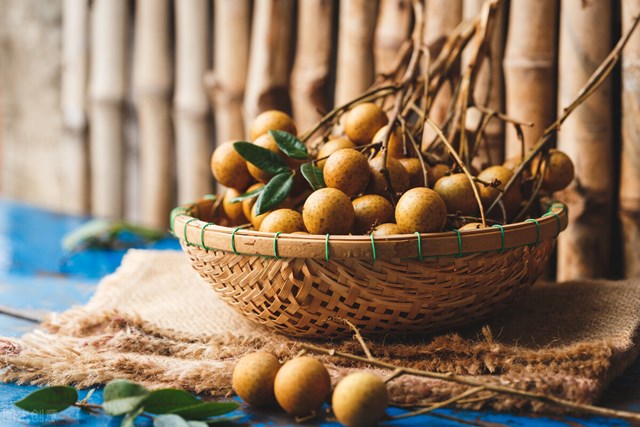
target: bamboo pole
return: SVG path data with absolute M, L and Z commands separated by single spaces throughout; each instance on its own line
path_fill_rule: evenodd
M 90 150 L 91 184 L 91 202 L 92 214 L 101 217 L 121 218 L 124 213 L 124 108 L 127 80 L 126 75 L 128 48 L 128 2 L 124 0 L 94 0 L 91 27 L 92 36 L 90 89 L 91 103 Z
M 138 0 L 136 4 L 135 41 L 133 79 L 136 109 L 138 117 L 140 141 L 140 202 L 141 222 L 154 226 L 165 226 L 172 204 L 173 185 L 172 174 L 172 135 L 170 105 L 171 76 L 169 44 L 169 0 Z
M 209 9 L 207 0 L 174 0 L 176 27 L 176 57 L 175 61 L 176 81 L 174 100 L 174 119 L 176 148 L 178 204 L 196 200 L 205 194 L 210 193 L 212 189 L 209 166 L 209 156 L 211 152 L 208 99 L 204 85 L 204 76 L 207 69 L 209 56 L 208 35 Z
M 64 167 L 60 167 L 63 191 L 65 195 L 65 209 L 71 213 L 80 214 L 87 214 L 89 210 L 89 168 L 87 132 L 87 113 L 86 108 L 88 69 L 89 4 L 88 0 L 65 0 L 63 12 L 63 50 L 62 55 L 63 67 L 61 97 L 62 114 L 65 131 L 61 147 L 62 156 L 64 160 Z
M 258 114 L 266 110 L 275 109 L 282 110 L 286 112 L 290 112 L 289 85 L 291 56 L 292 26 L 294 19 L 294 0 L 261 0 L 254 3 L 254 8 L 247 84 L 244 98 L 245 126 L 247 130 L 251 122 Z
M 622 151 L 619 195 L 620 201 L 620 208 L 619 215 L 622 225 L 622 239 L 624 247 L 624 268 L 625 276 L 629 278 L 640 278 L 640 212 L 640 92 L 638 88 L 640 84 L 640 34 L 635 33 L 631 38 L 622 56 Z M 622 18 L 623 32 L 627 31 L 634 17 L 640 15 L 640 0 L 622 0 Z
M 220 144 L 226 141 L 244 138 L 245 128 L 242 105 L 247 77 L 250 42 L 251 4 L 249 0 L 214 0 L 214 70 L 206 73 L 205 82 L 214 110 L 216 137 L 216 143 Z
M 322 114 L 328 112 L 329 102 L 327 95 L 329 77 L 331 70 L 333 20 L 334 0 L 308 0 L 298 3 L 297 43 L 294 64 L 291 76 L 291 97 L 294 116 L 298 129 L 305 130 L 309 128 L 320 119 Z
M 374 81 L 373 41 L 377 10 L 377 1 L 357 0 L 341 0 L 339 10 L 339 21 L 337 55 L 335 98 L 335 105 L 343 104 L 363 93 Z
M 408 39 L 411 27 L 412 19 L 411 5 L 410 0 L 380 0 L 377 20 L 374 37 L 374 61 L 376 74 L 385 73 L 389 72 L 393 64 L 402 43 Z
M 608 275 L 611 249 L 611 234 L 613 187 L 613 167 L 611 82 L 609 80 L 566 120 L 558 136 L 557 146 L 574 161 L 576 178 L 571 186 L 565 190 L 559 198 L 567 203 L 570 217 L 568 226 L 558 239 L 558 259 L 557 280 L 569 280 L 582 277 L 603 277 Z M 611 49 L 611 28 L 612 6 L 608 0 L 596 0 L 586 3 L 579 0 L 563 0 L 561 4 L 558 88 L 558 108 L 566 107 Z
M 558 9 L 558 0 L 512 0 L 510 6 L 507 43 L 503 63 L 504 74 L 506 111 L 508 115 L 522 121 L 532 122 L 535 126 L 522 128 L 527 148 L 531 147 L 542 133 L 545 127 L 555 119 L 556 93 L 555 89 L 556 75 L 556 48 Z M 509 158 L 521 155 L 521 145 L 513 128 L 509 126 L 506 130 L 505 158 Z

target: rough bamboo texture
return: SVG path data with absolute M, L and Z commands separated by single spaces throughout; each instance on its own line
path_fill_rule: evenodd
M 576 178 L 571 186 L 558 197 L 568 205 L 570 214 L 569 227 L 558 242 L 557 280 L 568 280 L 585 277 L 603 277 L 608 275 L 611 249 L 611 234 L 613 190 L 613 166 L 611 81 L 607 80 L 600 89 L 589 97 L 564 123 L 558 135 L 557 147 L 567 153 L 574 162 Z M 611 49 L 611 22 L 612 6 L 608 0 L 595 0 L 585 4 L 580 0 L 564 0 L 561 4 L 561 13 L 558 85 L 558 108 L 566 107 Z
M 623 53 L 622 62 L 622 147 L 619 196 L 619 215 L 622 225 L 622 239 L 624 246 L 624 273 L 627 278 L 640 278 L 640 212 L 640 47 L 640 34 L 635 33 L 630 40 Z M 640 15 L 640 0 L 622 0 L 622 18 L 623 32 L 627 31 L 634 17 Z
M 129 41 L 128 26 L 128 2 L 124 0 L 95 0 L 92 7 L 91 90 L 90 162 L 91 166 L 91 204 L 92 214 L 101 217 L 121 218 L 124 212 L 124 105 L 127 83 L 126 73 Z
M 411 0 L 380 0 L 377 21 L 375 29 L 374 42 L 374 56 L 375 70 L 376 74 L 389 72 L 399 51 L 400 47 L 409 37 L 412 20 Z
M 261 112 L 272 109 L 277 109 L 290 112 L 289 83 L 292 48 L 294 13 L 294 0 L 261 0 L 254 3 L 254 8 L 251 38 L 251 45 L 247 85 L 244 99 L 245 125 L 246 129 L 251 121 Z
M 250 44 L 251 16 L 251 4 L 249 0 L 214 0 L 214 70 L 206 74 L 205 81 L 214 110 L 216 137 L 216 145 L 227 141 L 244 138 L 245 132 L 245 124 L 242 105 L 246 86 Z
M 373 43 L 377 12 L 377 1 L 359 0 L 340 0 L 336 74 L 335 104 L 340 105 L 360 95 L 373 83 L 374 75 Z
M 174 0 L 176 27 L 176 57 L 175 61 L 176 81 L 174 100 L 174 117 L 177 170 L 177 192 L 178 204 L 195 200 L 212 191 L 209 167 L 209 157 L 211 152 L 208 99 L 204 85 L 204 76 L 207 69 L 210 49 L 209 47 L 208 24 L 210 14 L 207 0 Z
M 328 88 L 333 47 L 333 13 L 335 4 L 335 0 L 308 0 L 298 3 L 297 42 L 294 65 L 291 76 L 291 97 L 294 119 L 299 130 L 303 131 L 311 127 L 320 119 L 322 114 L 327 112 L 329 107 Z
M 174 204 L 172 171 L 173 145 L 170 104 L 171 74 L 169 43 L 169 0 L 138 0 L 136 4 L 136 29 L 133 79 L 136 110 L 139 124 L 140 160 L 140 219 L 143 223 L 154 226 L 165 226 L 167 222 L 167 213 Z
M 66 211 L 77 214 L 87 214 L 89 210 L 89 158 L 87 133 L 88 129 L 87 105 L 87 95 L 89 38 L 89 5 L 88 0 L 65 0 L 63 12 L 63 32 L 61 105 L 64 127 L 64 136 L 61 142 L 61 149 L 66 164 L 61 170 L 61 184 L 64 188 Z
M 523 128 L 526 145 L 531 147 L 547 126 L 554 120 L 556 113 L 556 46 L 558 11 L 558 0 L 513 0 L 510 4 L 508 31 L 505 54 L 503 62 L 505 89 L 506 110 L 509 115 L 519 120 L 533 122 L 535 126 Z M 512 126 L 506 128 L 505 158 L 509 158 L 521 155 L 521 145 Z

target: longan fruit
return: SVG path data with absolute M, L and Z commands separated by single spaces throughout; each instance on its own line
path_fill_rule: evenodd
M 399 159 L 405 157 L 403 140 L 401 130 L 399 127 L 395 127 L 391 133 L 389 139 L 387 148 L 388 152 L 388 156 L 393 157 Z M 385 125 L 377 131 L 373 138 L 372 137 L 371 143 L 382 143 L 384 139 L 385 134 L 388 128 L 388 125 Z
M 305 227 L 310 234 L 348 234 L 353 226 L 355 215 L 354 209 L 349 197 L 339 190 L 332 188 L 322 188 L 312 193 L 307 199 L 304 204 L 302 214 Z
M 573 162 L 567 154 L 557 149 L 550 149 L 546 164 L 545 173 L 543 179 L 542 188 L 547 191 L 552 193 L 564 189 L 572 182 L 575 172 Z M 537 159 L 532 162 L 532 171 L 536 172 L 537 168 L 535 166 Z
M 281 153 L 274 139 L 268 134 L 264 134 L 252 142 L 256 145 L 266 149 L 274 153 L 281 155 Z M 266 183 L 271 179 L 273 175 L 267 172 L 260 169 L 251 163 L 247 161 L 247 168 L 251 176 L 256 180 L 260 182 Z
M 391 203 L 384 197 L 377 195 L 365 195 L 355 199 L 352 203 L 354 208 L 355 218 L 353 229 L 356 234 L 364 234 L 371 231 L 374 226 L 392 221 L 394 217 L 394 209 Z
M 232 142 L 227 142 L 218 146 L 214 151 L 212 155 L 210 164 L 212 173 L 217 182 L 227 187 L 234 188 L 241 191 L 247 187 L 252 180 L 247 167 L 247 163 L 244 159 L 235 149 Z
M 471 222 L 464 225 L 458 229 L 459 231 L 468 230 L 474 230 L 486 228 L 482 223 L 476 222 Z
M 385 414 L 388 404 L 388 393 L 386 385 L 378 376 L 364 372 L 356 372 L 348 375 L 338 382 L 332 396 L 332 409 L 338 421 L 347 427 L 366 427 L 375 426 L 378 422 Z
M 262 221 L 259 228 L 259 231 L 264 232 L 269 232 L 274 233 L 278 232 L 287 233 L 291 233 L 305 231 L 305 229 L 301 214 L 294 210 L 290 209 L 277 209 L 268 214 Z
M 367 158 L 361 153 L 353 149 L 340 149 L 331 154 L 327 160 L 323 171 L 324 181 L 328 187 L 337 189 L 349 196 L 353 196 L 360 193 L 365 189 L 369 182 L 369 177 L 370 173 Z
M 238 225 L 247 223 L 248 221 L 243 211 L 242 203 L 238 202 L 232 204 L 230 200 L 242 194 L 237 190 L 232 188 L 230 188 L 225 191 L 223 199 L 222 207 L 224 213 L 233 225 Z
M 415 158 L 400 158 L 399 161 L 405 169 L 409 177 L 409 187 L 411 188 L 425 186 L 424 180 L 424 176 L 421 163 L 419 159 Z M 427 181 L 429 181 L 429 169 L 427 166 Z
M 269 130 L 281 130 L 289 133 L 293 135 L 297 135 L 297 130 L 293 119 L 287 114 L 281 111 L 275 110 L 268 110 L 258 115 L 252 122 L 250 126 L 250 138 L 253 142 L 263 135 L 268 133 Z
M 464 215 L 471 215 L 475 214 L 478 208 L 476 199 L 470 182 L 464 173 L 458 173 L 440 178 L 435 184 L 434 189 L 442 198 L 446 205 L 447 212 L 454 214 L 458 212 Z
M 307 356 L 302 356 L 287 361 L 280 369 L 275 377 L 274 386 L 275 397 L 279 405 L 288 413 L 295 416 L 304 416 L 320 408 L 323 404 L 330 391 L 331 385 L 329 373 L 323 364 L 317 359 Z
M 259 194 L 251 198 L 246 199 L 241 202 L 243 212 L 248 221 L 250 222 L 252 214 L 252 209 L 257 200 Z M 257 190 L 259 188 L 265 185 L 261 183 L 255 183 L 248 188 L 246 192 Z
M 375 237 L 382 237 L 392 235 L 401 234 L 405 234 L 396 223 L 384 223 L 375 227 L 371 233 Z
M 444 164 L 436 164 L 428 168 L 428 181 L 429 187 L 433 188 L 438 180 L 443 177 L 447 175 L 450 171 L 450 167 Z
M 383 159 L 381 155 L 378 155 L 369 161 L 370 179 L 367 189 L 368 193 L 378 194 L 385 197 L 388 195 L 387 186 L 387 181 L 383 173 Z M 395 193 L 404 193 L 409 187 L 409 176 L 406 170 L 398 160 L 389 156 L 387 159 L 387 167 L 389 174 L 392 187 Z
M 260 351 L 243 356 L 235 365 L 232 376 L 232 382 L 233 388 L 238 396 L 247 403 L 252 406 L 259 407 L 265 407 L 274 406 L 276 402 L 274 391 L 274 382 L 281 365 L 277 358 L 273 354 Z
M 328 141 L 320 147 L 317 155 L 317 159 L 323 159 L 316 162 L 316 166 L 321 169 L 323 169 L 326 162 L 326 158 L 335 152 L 341 149 L 350 148 L 355 148 L 356 146 L 353 142 L 346 137 L 340 137 Z
M 496 188 L 490 186 L 486 186 L 482 184 L 478 184 L 479 193 L 484 207 L 488 208 L 500 194 L 500 190 L 504 189 L 507 183 L 513 177 L 513 171 L 503 166 L 498 165 L 488 167 L 478 175 L 478 179 L 490 183 L 496 180 L 500 181 L 500 185 Z M 508 192 L 504 194 L 502 200 L 504 203 L 505 209 L 508 215 L 515 213 L 519 206 L 522 200 L 522 194 L 517 184 L 511 187 Z M 499 212 L 497 210 L 493 212 Z
M 417 187 L 409 190 L 401 196 L 396 205 L 395 214 L 396 223 L 404 233 L 411 233 L 418 232 L 423 233 L 440 231 L 446 222 L 447 209 L 444 201 L 436 191 L 423 187 Z
M 370 143 L 378 130 L 388 123 L 388 118 L 382 109 L 374 103 L 362 103 L 351 109 L 346 115 L 344 122 L 344 130 L 347 137 L 357 145 L 365 145 Z

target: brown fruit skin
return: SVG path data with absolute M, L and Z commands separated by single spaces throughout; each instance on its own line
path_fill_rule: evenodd
M 356 106 L 349 111 L 346 115 L 344 123 L 344 130 L 347 137 L 357 145 L 365 145 L 371 143 L 374 136 L 379 129 L 388 123 L 388 118 L 382 109 L 374 103 L 364 103 Z
M 265 352 L 255 352 L 242 357 L 236 364 L 232 376 L 232 380 L 233 388 L 239 397 L 251 406 L 258 407 L 264 407 L 275 406 L 276 402 L 274 391 L 274 382 L 281 365 L 277 358 L 272 354 Z
M 348 234 L 353 226 L 355 215 L 354 209 L 349 197 L 339 190 L 332 188 L 323 188 L 312 193 L 307 199 L 304 204 L 302 214 L 304 223 L 306 228 L 310 234 L 333 234 L 335 235 Z
M 393 223 L 384 223 L 375 227 L 371 234 L 375 237 L 381 237 L 399 234 L 406 234 L 402 230 L 397 224 Z
M 217 182 L 227 187 L 233 188 L 242 191 L 251 183 L 252 179 L 247 168 L 247 163 L 235 149 L 232 142 L 227 142 L 218 146 L 214 151 L 212 155 L 210 164 L 212 173 Z
M 332 409 L 338 421 L 347 427 L 369 427 L 377 425 L 378 421 L 384 416 L 388 405 L 388 392 L 385 383 L 378 377 L 369 373 L 363 372 L 355 372 L 344 377 L 336 386 L 332 396 Z
M 274 139 L 268 134 L 264 134 L 252 142 L 256 145 L 266 149 L 280 155 L 284 158 L 281 153 Z M 247 168 L 251 176 L 256 180 L 260 182 L 265 183 L 271 179 L 273 175 L 269 173 L 258 168 L 251 163 L 247 162 Z
M 381 155 L 378 155 L 369 161 L 370 177 L 369 185 L 366 192 L 381 195 L 384 197 L 388 197 L 387 182 L 383 173 L 382 174 L 383 164 L 383 159 Z M 409 176 L 407 172 L 400 162 L 396 159 L 388 156 L 387 161 L 387 167 L 394 193 L 404 193 L 409 187 Z
M 264 232 L 269 232 L 274 233 L 278 232 L 285 233 L 291 233 L 305 231 L 305 229 L 301 214 L 291 209 L 277 209 L 268 214 L 262 221 L 260 225 L 259 231 Z
M 350 148 L 355 148 L 356 146 L 353 142 L 346 137 L 342 137 L 330 140 L 320 147 L 317 155 L 317 159 L 322 159 L 329 156 L 335 152 L 341 149 Z M 327 159 L 316 161 L 316 166 L 321 169 L 323 169 Z
M 340 149 L 329 156 L 326 162 L 323 172 L 324 179 L 327 187 L 338 189 L 348 196 L 353 196 L 360 193 L 365 189 L 369 182 L 369 177 L 370 173 L 367 158 L 361 153 L 353 149 Z
M 560 150 L 554 149 L 550 149 L 544 177 L 543 179 L 542 188 L 547 191 L 552 193 L 566 188 L 573 181 L 575 172 L 573 163 L 569 156 Z M 533 161 L 532 164 L 532 169 L 535 173 L 536 168 L 534 167 L 537 162 Z
M 387 148 L 388 152 L 388 156 L 400 159 L 405 157 L 404 150 L 404 146 L 401 131 L 397 126 L 390 135 Z M 389 125 L 385 125 L 377 131 L 373 138 L 372 137 L 371 143 L 383 143 L 384 137 Z
M 287 114 L 281 111 L 275 110 L 268 110 L 258 115 L 252 122 L 250 128 L 250 138 L 253 142 L 263 135 L 268 133 L 269 130 L 281 130 L 297 136 L 297 130 L 293 119 Z
M 241 202 L 242 206 L 243 212 L 248 221 L 250 222 L 252 214 L 252 209 L 257 200 L 258 196 L 248 199 L 246 199 Z M 256 183 L 247 188 L 246 193 L 252 191 L 264 186 L 264 184 L 260 183 Z
M 400 229 L 405 233 L 411 233 L 418 232 L 423 233 L 440 231 L 444 225 L 446 220 L 447 211 L 444 200 L 433 190 L 423 187 L 417 187 L 407 191 L 398 201 L 395 211 L 395 216 L 396 222 Z
M 492 182 L 496 179 L 502 182 L 498 188 L 503 189 L 513 175 L 512 171 L 506 167 L 497 165 L 489 167 L 481 172 L 477 178 L 485 182 Z M 522 200 L 522 195 L 517 181 L 502 198 L 508 216 L 515 214 Z M 487 209 L 500 194 L 499 190 L 493 187 L 487 187 L 482 184 L 478 184 L 479 193 L 484 207 Z M 497 209 L 491 213 L 496 213 L 502 210 Z M 503 216 L 500 212 L 497 216 Z
M 440 178 L 435 184 L 434 189 L 442 198 L 446 204 L 447 212 L 454 214 L 458 212 L 464 215 L 474 215 L 478 209 L 477 202 L 470 182 L 464 173 L 458 173 Z
M 306 356 L 294 358 L 284 364 L 275 377 L 274 388 L 275 397 L 279 405 L 288 413 L 295 416 L 304 416 L 321 407 L 329 393 L 331 388 L 330 378 L 328 372 L 322 363 L 316 359 Z
M 352 201 L 355 214 L 355 219 L 353 229 L 354 233 L 359 234 L 364 234 L 372 230 L 373 226 L 393 221 L 394 215 L 394 209 L 391 203 L 383 197 L 378 195 L 364 195 Z
M 484 226 L 482 225 L 484 224 L 477 222 L 470 222 L 472 223 L 468 223 L 463 226 L 459 228 L 459 231 L 470 230 L 474 230 L 486 228 L 488 227 Z
M 228 188 L 224 194 L 222 207 L 225 214 L 230 221 L 231 221 L 232 225 L 237 225 L 246 224 L 248 221 L 243 211 L 243 207 L 241 202 L 231 203 L 230 200 L 242 194 L 237 190 L 232 188 Z
M 428 168 L 428 183 L 430 188 L 433 188 L 439 179 L 447 175 L 450 171 L 450 167 L 444 164 L 436 164 Z
M 419 159 L 415 158 L 400 158 L 399 161 L 406 170 L 409 177 L 409 187 L 411 188 L 424 186 L 424 178 L 421 164 Z M 427 169 L 427 181 L 429 180 L 428 175 L 428 166 Z

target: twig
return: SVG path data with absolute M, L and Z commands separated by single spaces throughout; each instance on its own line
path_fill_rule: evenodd
M 469 389 L 464 392 L 443 401 L 435 403 L 427 407 L 416 410 L 392 417 L 394 419 L 402 419 L 425 414 L 433 411 L 437 409 L 445 407 L 451 404 L 459 401 L 469 396 L 477 393 L 486 389 L 484 386 L 480 386 Z
M 363 338 L 358 329 L 352 322 L 345 318 L 341 318 L 342 321 L 347 324 L 354 333 L 357 340 L 361 346 L 365 354 L 369 360 L 373 360 L 374 358 L 371 353 Z

